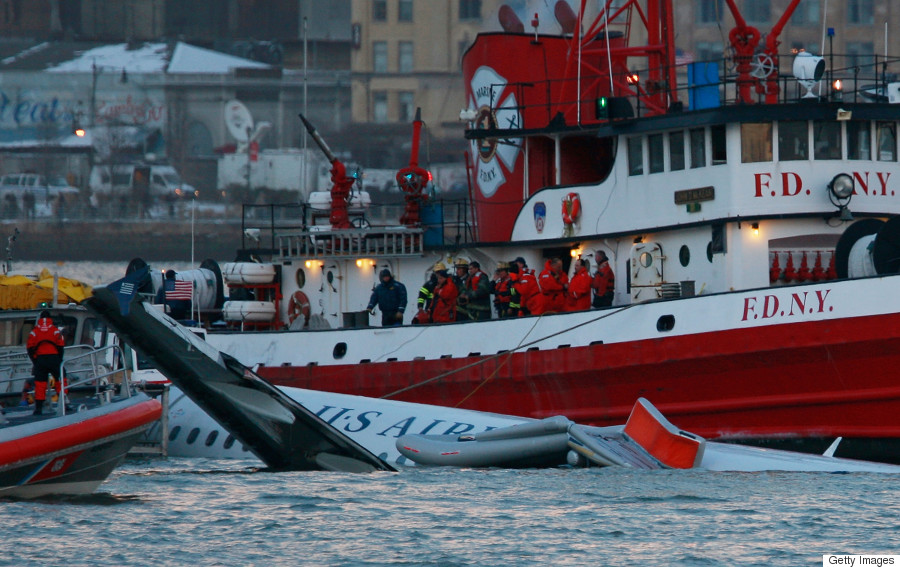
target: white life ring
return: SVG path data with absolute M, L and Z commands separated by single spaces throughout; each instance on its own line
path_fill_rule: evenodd
M 288 307 L 288 315 L 289 323 L 292 324 L 297 317 L 302 314 L 305 318 L 305 322 L 304 326 L 308 326 L 311 312 L 309 299 L 305 293 L 298 290 L 292 294 Z

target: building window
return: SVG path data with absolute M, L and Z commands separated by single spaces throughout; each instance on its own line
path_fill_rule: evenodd
M 847 20 L 849 24 L 870 25 L 874 23 L 874 17 L 873 0 L 848 0 L 847 5 Z
M 642 137 L 633 137 L 627 139 L 629 172 L 629 175 L 643 175 L 643 164 Z
M 372 43 L 373 61 L 373 72 L 378 73 L 387 73 L 387 42 L 383 41 L 376 41 Z
M 414 119 L 414 92 L 410 91 L 402 91 L 398 93 L 398 107 L 399 105 L 398 120 L 401 122 L 412 122 Z
M 876 127 L 877 131 L 878 157 L 878 161 L 896 161 L 897 157 L 896 123 L 891 122 L 878 122 Z
M 743 14 L 747 22 L 758 23 L 768 23 L 770 20 L 770 0 L 752 0 L 752 1 L 744 3 Z
M 372 15 L 373 21 L 379 22 L 383 22 L 387 20 L 387 0 L 372 0 L 372 8 L 373 10 Z
M 829 159 L 836 160 L 842 158 L 842 147 L 841 122 L 829 121 L 813 121 L 813 128 L 814 159 Z
M 399 0 L 398 7 L 398 22 L 413 22 L 413 0 Z
M 771 162 L 773 158 L 772 147 L 772 123 L 745 123 L 741 125 L 741 151 L 742 163 L 767 162 Z
M 701 24 L 716 23 L 720 21 L 723 15 L 723 0 L 697 0 L 695 4 L 695 22 Z
M 383 91 L 373 91 L 372 95 L 373 105 L 373 122 L 378 123 L 386 123 L 388 120 L 388 115 L 387 92 Z
M 779 161 L 804 160 L 809 158 L 808 147 L 808 126 L 806 121 L 784 121 L 778 123 Z
M 648 147 L 649 169 L 649 173 L 658 173 L 664 171 L 664 141 L 663 134 L 654 134 L 649 136 L 648 137 Z
M 860 67 L 860 73 L 864 75 L 872 75 L 875 71 L 874 46 L 873 42 L 854 42 L 846 42 L 847 62 L 847 68 Z
M 398 44 L 398 70 L 402 73 L 412 73 L 414 67 L 413 46 L 413 42 L 405 41 L 400 41 Z
M 472 20 L 481 19 L 481 0 L 460 0 L 459 7 L 459 20 Z
M 798 4 L 790 20 L 792 25 L 803 26 L 818 25 L 821 10 L 820 5 L 820 0 L 804 0 Z
M 690 130 L 690 144 L 691 168 L 700 168 L 706 166 L 706 162 L 705 133 L 703 128 L 699 128 Z
M 674 171 L 683 170 L 685 167 L 685 161 L 684 150 L 685 146 L 684 141 L 684 132 L 682 131 L 669 132 L 670 164 L 670 170 Z
M 853 160 L 871 160 L 872 156 L 871 151 L 871 138 L 870 123 L 867 121 L 849 121 L 847 125 L 848 155 L 848 159 Z

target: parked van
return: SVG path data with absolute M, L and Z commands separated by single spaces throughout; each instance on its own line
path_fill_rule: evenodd
M 194 187 L 184 182 L 174 167 L 169 165 L 157 165 L 122 164 L 118 165 L 100 165 L 92 167 L 89 184 L 92 191 L 102 194 L 126 194 L 134 197 L 135 192 L 147 188 L 149 197 L 160 198 L 176 198 L 189 197 L 195 195 L 196 191 Z
M 15 173 L 5 175 L 0 178 L 0 205 L 4 217 L 15 217 L 20 210 L 31 216 L 49 216 L 60 203 L 64 206 L 76 204 L 80 198 L 80 192 L 78 188 L 69 185 L 65 178 L 59 176 L 47 178 L 43 175 L 32 173 Z

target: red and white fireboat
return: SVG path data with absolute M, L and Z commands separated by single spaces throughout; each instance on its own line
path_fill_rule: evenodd
M 462 61 L 468 102 L 460 117 L 468 121 L 471 208 L 459 214 L 450 204 L 425 199 L 416 136 L 410 166 L 397 175 L 408 198 L 403 224 L 377 227 L 355 206 L 344 166 L 330 155 L 335 183 L 329 212 L 306 210 L 303 219 L 252 221 L 258 243 L 245 250 L 266 263 L 229 265 L 231 300 L 241 290 L 273 305 L 268 314 L 248 309 L 244 320 L 207 339 L 275 384 L 542 418 L 557 415 L 597 426 L 624 422 L 636 398 L 647 397 L 677 426 L 711 439 L 738 440 L 820 452 L 841 435 L 840 456 L 900 463 L 900 275 L 900 174 L 897 133 L 900 83 L 889 82 L 900 60 L 879 57 L 872 67 L 844 66 L 843 58 L 779 52 L 779 36 L 799 1 L 794 0 L 767 35 L 747 24 L 731 0 L 726 1 L 737 23 L 729 35 L 733 54 L 727 61 L 676 64 L 672 1 L 626 1 L 589 19 L 557 3 L 559 34 L 527 33 L 509 9 L 501 12 L 506 31 L 479 34 Z M 596 250 L 606 251 L 616 276 L 613 306 L 603 309 L 451 324 L 411 325 L 417 290 L 437 261 L 477 260 L 486 274 L 519 256 L 538 272 L 551 257 L 592 258 Z M 364 312 L 374 282 L 383 267 L 406 285 L 410 296 L 403 327 L 370 327 Z M 313 322 L 312 328 L 288 329 L 299 313 Z

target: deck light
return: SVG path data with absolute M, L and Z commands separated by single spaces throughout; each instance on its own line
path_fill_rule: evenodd
M 751 226 L 754 236 L 758 236 L 759 234 L 759 222 L 755 222 L 751 224 Z
M 839 215 L 841 220 L 852 220 L 853 218 L 848 206 L 854 191 L 854 180 L 851 175 L 844 173 L 839 173 L 828 183 L 828 193 L 830 201 L 839 209 Z

